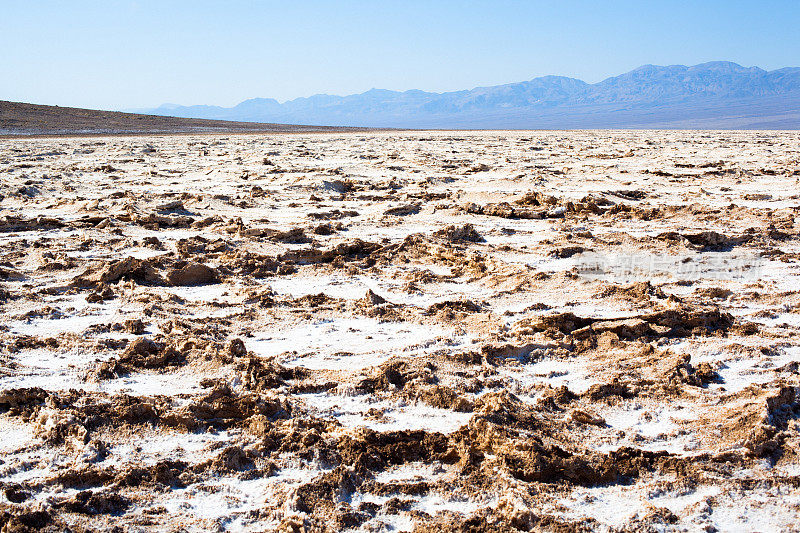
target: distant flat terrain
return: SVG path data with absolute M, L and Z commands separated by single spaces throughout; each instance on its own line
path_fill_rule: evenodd
M 4 101 L 0 101 L 0 135 L 70 135 L 93 134 L 147 134 L 170 133 L 205 133 L 288 132 L 313 132 L 320 131 L 332 132 L 353 129 L 332 127 L 294 125 L 171 117 L 42 105 Z

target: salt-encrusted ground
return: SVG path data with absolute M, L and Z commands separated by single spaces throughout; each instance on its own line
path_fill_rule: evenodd
M 6 140 L 0 148 L 0 530 L 253 530 L 581 531 L 585 530 L 792 531 L 800 521 L 798 398 L 800 355 L 800 241 L 795 220 L 800 202 L 800 133 L 750 132 L 427 132 L 421 133 Z

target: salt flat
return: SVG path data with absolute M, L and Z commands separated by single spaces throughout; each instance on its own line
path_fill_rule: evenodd
M 800 521 L 799 384 L 800 330 L 800 132 L 496 131 L 167 136 L 17 139 L 0 141 L 0 510 L 7 524 L 72 531 L 123 528 L 132 530 L 367 531 L 796 530 Z

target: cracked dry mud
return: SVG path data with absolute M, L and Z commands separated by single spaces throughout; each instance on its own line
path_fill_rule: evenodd
M 733 132 L 396 132 L 392 133 L 8 140 L 0 144 L 0 525 L 2 531 L 186 530 L 313 531 L 595 531 L 799 530 L 800 512 L 799 402 L 800 318 L 799 224 L 800 133 Z

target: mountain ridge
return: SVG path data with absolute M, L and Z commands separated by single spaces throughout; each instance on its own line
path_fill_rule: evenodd
M 9 137 L 55 135 L 133 135 L 199 133 L 289 133 L 364 131 L 364 129 L 328 127 L 249 122 L 238 122 L 139 114 L 78 108 L 54 106 L 0 100 L 0 138 Z
M 362 93 L 342 96 L 323 94 L 297 98 L 281 103 L 271 98 L 250 98 L 230 108 L 204 105 L 182 106 L 167 104 L 144 112 L 159 115 L 207 119 L 349 126 L 416 128 L 614 128 L 627 127 L 765 128 L 795 129 L 800 126 L 800 81 L 800 67 L 786 67 L 770 71 L 726 61 L 714 61 L 691 66 L 677 65 L 644 65 L 625 73 L 592 83 L 565 76 L 548 75 L 521 82 L 439 93 L 418 90 L 396 91 L 384 89 L 371 89 Z

